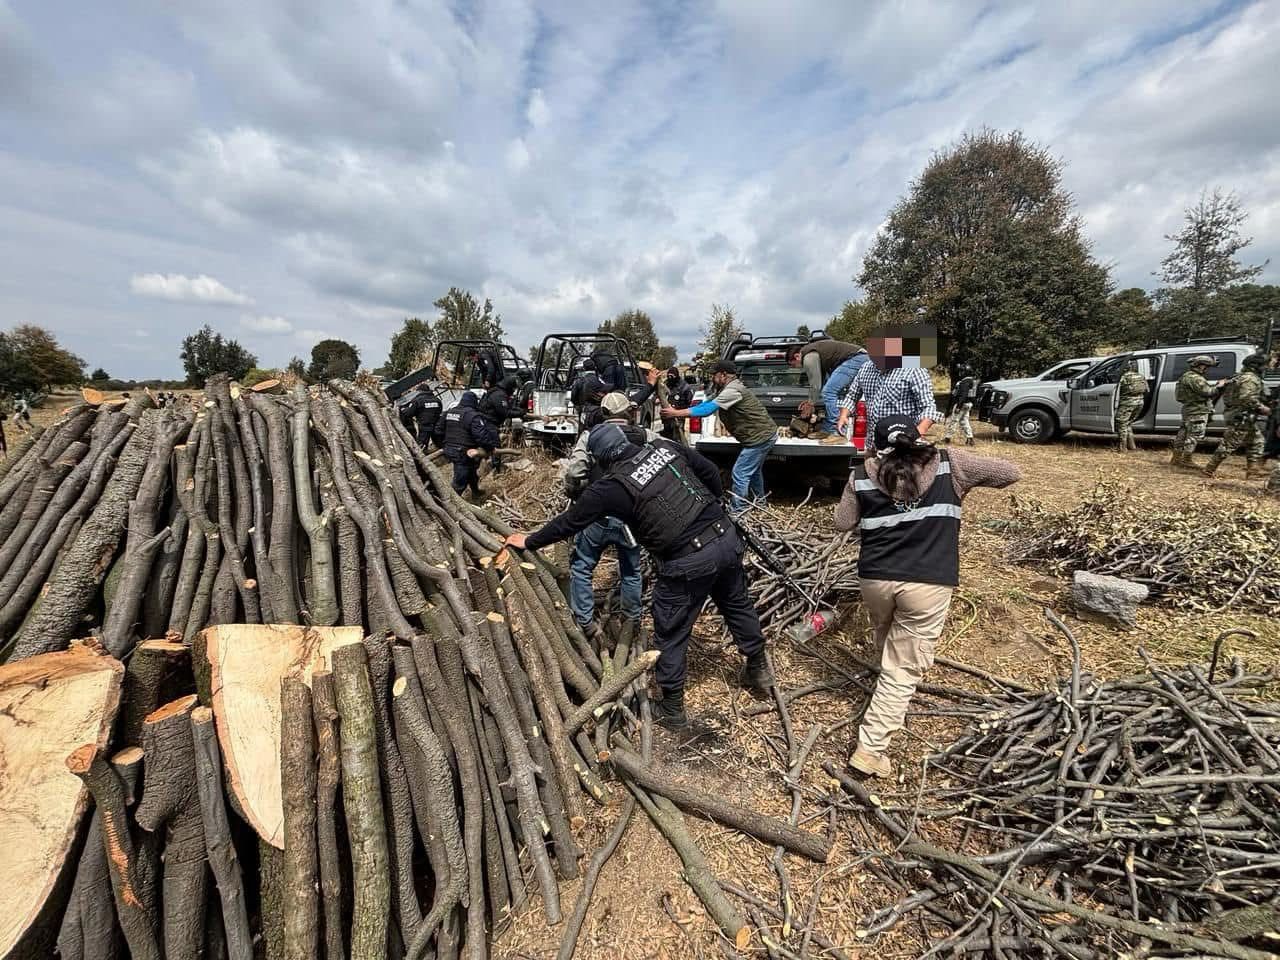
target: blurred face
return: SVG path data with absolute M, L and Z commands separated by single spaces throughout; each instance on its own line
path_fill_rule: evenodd
M 901 368 L 930 368 L 937 364 L 938 350 L 936 328 L 921 324 L 912 324 L 878 328 L 871 332 L 867 339 L 867 351 L 874 364 L 881 370 L 885 372 Z

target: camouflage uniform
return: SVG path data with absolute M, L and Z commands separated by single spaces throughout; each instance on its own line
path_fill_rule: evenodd
M 1264 487 L 1264 493 L 1274 497 L 1280 498 L 1280 461 L 1277 461 L 1273 466 L 1267 482 Z
M 1144 377 L 1135 370 L 1126 370 L 1119 381 L 1117 388 L 1118 399 L 1115 415 L 1115 423 L 1121 451 L 1137 449 L 1132 429 L 1132 422 L 1143 407 L 1143 399 L 1148 390 L 1148 385 Z
M 1192 459 L 1199 442 L 1204 439 L 1213 408 L 1215 386 L 1204 377 L 1203 370 L 1213 365 L 1213 358 L 1207 357 L 1194 357 L 1191 366 L 1178 381 L 1174 397 L 1181 405 L 1182 424 L 1173 442 L 1172 463 L 1176 466 L 1193 466 Z
M 1224 393 L 1224 412 L 1227 428 L 1219 445 L 1205 468 L 1206 475 L 1212 476 L 1218 467 L 1230 454 L 1242 450 L 1246 458 L 1246 477 L 1261 473 L 1264 439 L 1257 419 L 1259 415 L 1265 416 L 1269 411 L 1263 401 L 1263 383 L 1255 368 L 1261 367 L 1252 356 L 1246 359 L 1243 370 L 1229 382 Z

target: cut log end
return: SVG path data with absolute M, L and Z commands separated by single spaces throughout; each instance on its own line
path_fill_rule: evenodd
M 149 723 L 156 723 L 174 715 L 189 712 L 197 705 L 198 699 L 196 695 L 192 694 L 173 700 L 147 715 L 144 722 Z
M 735 935 L 735 941 L 736 949 L 741 952 L 745 952 L 750 943 L 751 937 L 750 927 L 746 926 L 742 926 Z
M 408 683 L 405 677 L 401 676 L 398 676 L 392 686 L 392 695 L 395 697 L 399 697 L 403 695 L 407 689 Z
M 84 744 L 73 751 L 66 759 L 66 764 L 69 771 L 78 776 L 84 775 L 88 772 L 97 753 L 97 747 L 93 744 Z
M 86 386 L 81 389 L 81 394 L 84 401 L 91 406 L 97 407 L 106 401 L 106 396 L 103 392 L 94 388 Z
M 137 746 L 131 746 L 120 750 L 111 757 L 111 762 L 115 767 L 128 766 L 140 762 L 143 758 L 143 751 L 141 747 Z

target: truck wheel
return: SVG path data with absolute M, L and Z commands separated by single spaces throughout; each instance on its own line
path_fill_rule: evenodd
M 1015 442 L 1027 444 L 1046 444 L 1054 438 L 1057 427 L 1052 416 L 1043 410 L 1032 408 L 1017 413 L 1010 419 L 1008 427 L 1010 435 Z

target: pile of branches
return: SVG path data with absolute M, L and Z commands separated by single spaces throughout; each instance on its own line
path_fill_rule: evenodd
M 82 783 L 69 822 L 50 826 L 61 851 L 32 876 L 0 876 L 39 893 L 39 914 L 17 930 L 20 955 L 113 956 L 191 960 L 205 954 L 248 960 L 260 939 L 269 958 L 486 957 L 491 936 L 536 886 L 548 924 L 563 919 L 557 880 L 578 876 L 586 803 L 607 804 L 606 774 L 619 778 L 679 848 L 689 878 L 739 948 L 751 935 L 702 866 L 679 809 L 716 819 L 793 853 L 825 860 L 831 844 L 817 835 L 688 786 L 648 757 L 644 676 L 657 658 L 631 626 L 611 651 L 586 640 L 566 609 L 564 570 L 535 555 L 502 550 L 507 523 L 459 497 L 380 397 L 350 383 L 241 392 L 217 375 L 198 408 L 156 411 L 145 394 L 120 404 L 81 403 L 5 462 L 0 480 L 0 630 L 10 662 L 0 668 L 0 735 L 54 743 L 72 719 L 84 725 L 88 708 L 69 685 L 65 709 L 25 713 L 37 689 L 47 698 L 78 675 L 124 676 L 97 700 L 102 728 L 64 759 Z M 66 788 L 41 769 L 28 778 L 55 792 Z M 590 899 L 589 883 L 574 915 L 579 926 Z M 571 956 L 578 926 L 570 924 L 565 949 Z M 622 738 L 624 732 L 642 739 L 638 754 Z M 99 665 L 66 664 L 72 652 Z M 262 798 L 275 794 L 277 823 Z
M 1071 677 L 1047 693 L 1013 688 L 989 697 L 970 696 L 963 712 L 974 729 L 925 761 L 920 789 L 896 804 L 871 795 L 867 786 L 829 767 L 860 803 L 854 808 L 867 833 L 887 835 L 892 850 L 869 853 L 867 867 L 903 893 L 899 902 L 862 921 L 868 939 L 885 933 L 909 915 L 921 914 L 935 939 L 927 955 L 1010 957 L 1033 954 L 1080 958 L 1131 956 L 1267 958 L 1280 913 L 1280 704 L 1254 699 L 1276 674 L 1252 674 L 1238 660 L 1219 672 L 1217 662 L 1175 670 L 1158 667 L 1140 650 L 1150 672 L 1123 680 L 1100 680 L 1080 671 L 1078 646 Z M 922 836 L 923 825 L 938 818 L 963 828 L 956 840 L 943 846 Z M 971 856 L 973 845 L 991 852 Z
M 1116 576 L 1147 585 L 1153 594 L 1174 606 L 1209 612 L 1230 607 L 1267 613 L 1280 609 L 1280 517 L 1259 511 L 1240 509 L 1238 505 L 1201 503 L 1167 506 L 1154 502 L 1115 480 L 1101 482 L 1075 506 L 1060 511 L 1050 510 L 1040 503 L 1015 497 L 1009 556 L 1015 561 L 1043 565 L 1059 576 L 1078 569 Z
M 748 509 L 738 521 L 787 571 L 787 576 L 749 549 L 744 555 L 750 595 L 767 633 L 779 633 L 820 608 L 836 608 L 858 593 L 857 562 L 857 542 L 833 528 L 828 510 L 815 515 L 805 512 L 803 505 L 795 509 L 760 507 Z

